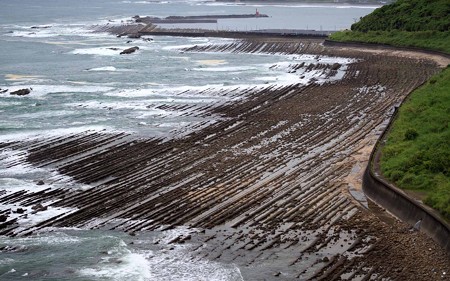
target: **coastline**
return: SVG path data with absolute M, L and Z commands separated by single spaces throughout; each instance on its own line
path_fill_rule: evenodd
M 227 117 L 226 121 L 206 128 L 181 139 L 167 142 L 121 138 L 119 146 L 105 147 L 101 156 L 94 151 L 107 140 L 120 140 L 116 135 L 103 136 L 89 133 L 66 137 L 74 146 L 56 145 L 60 139 L 48 139 L 32 143 L 1 144 L 4 150 L 16 146 L 31 152 L 26 161 L 35 165 L 48 165 L 84 183 L 102 183 L 85 192 L 52 194 L 43 192 L 39 198 L 21 194 L 0 198 L 3 202 L 11 200 L 34 202 L 43 198 L 59 199 L 52 205 L 77 207 L 78 211 L 45 221 L 20 233 L 25 236 L 43 227 L 54 226 L 109 227 L 136 235 L 141 231 L 187 225 L 204 231 L 176 238 L 172 243 L 191 243 L 200 245 L 192 255 L 239 264 L 245 276 L 255 277 L 257 273 L 248 270 L 248 265 L 261 266 L 274 258 L 279 261 L 260 274 L 281 278 L 336 278 L 345 273 L 369 277 L 376 273 L 398 279 L 414 277 L 425 280 L 432 267 L 446 262 L 445 254 L 422 234 L 405 232 L 406 225 L 396 221 L 387 225 L 349 196 L 345 180 L 359 160 L 361 150 L 374 145 L 373 141 L 393 107 L 416 85 L 439 69 L 429 61 L 423 63 L 408 55 L 402 56 L 390 51 L 366 52 L 361 49 L 327 47 L 319 40 L 269 37 L 265 34 L 241 40 L 241 44 L 224 46 L 195 46 L 182 52 L 208 52 L 212 51 L 277 53 L 295 55 L 336 56 L 357 58 L 359 62 L 351 63 L 342 81 L 321 85 L 313 83 L 306 86 L 293 85 L 251 92 L 249 99 L 239 103 L 228 104 L 213 111 Z M 86 158 L 77 156 L 79 144 L 92 153 Z M 128 223 L 110 225 L 116 217 L 128 219 Z M 96 163 L 96 170 L 83 169 L 88 163 Z M 319 70 L 331 67 L 317 63 L 314 67 Z M 15 230 L 8 228 L 2 234 L 11 235 Z M 97 224 L 90 224 L 93 218 L 101 218 Z M 372 269 L 365 269 L 360 264 L 367 264 Z M 433 252 L 421 251 L 432 247 Z M 378 85 L 386 88 L 380 92 Z M 397 262 L 396 267 L 387 267 Z

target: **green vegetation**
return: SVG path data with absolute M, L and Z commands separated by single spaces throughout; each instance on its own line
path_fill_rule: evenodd
M 398 117 L 395 121 L 387 139 L 386 143 L 382 150 L 381 170 L 384 176 L 400 187 L 426 193 L 425 203 L 436 209 L 448 219 L 450 219 L 450 130 L 449 126 L 450 120 L 450 67 L 447 67 L 444 71 L 434 77 L 425 85 L 415 91 L 405 103 L 401 106 Z
M 448 66 L 443 72 L 430 79 L 427 84 L 416 90 L 402 106 L 390 132 L 385 145 L 382 149 L 381 171 L 385 177 L 401 188 L 412 190 L 425 195 L 424 202 L 439 211 L 450 222 L 450 131 L 449 127 L 450 117 L 450 70 Z M 379 43 L 397 46 L 416 47 L 437 50 L 450 53 L 450 0 L 398 0 L 392 4 L 381 7 L 351 26 L 352 31 L 344 31 L 333 34 L 330 38 L 337 41 Z
M 450 52 L 450 1 L 446 0 L 399 0 L 391 4 L 383 6 L 375 10 L 370 14 L 360 19 L 361 20 L 351 26 L 351 31 L 345 31 L 334 33 L 330 38 L 337 41 L 365 42 L 372 43 L 387 44 L 397 46 L 427 48 L 446 52 Z
M 446 0 L 398 0 L 392 4 L 383 6 L 375 10 L 370 14 L 364 17 L 358 22 L 352 25 L 351 30 L 356 31 L 366 32 L 369 31 L 382 31 L 399 30 L 412 32 L 413 31 L 448 31 L 450 28 L 450 1 Z
M 390 31 L 370 31 L 366 32 L 352 31 L 345 31 L 334 33 L 329 37 L 333 40 L 344 42 L 361 42 L 383 44 L 387 44 L 395 46 L 424 48 L 436 50 L 450 53 L 450 31 L 443 32 L 435 31 L 427 31 L 411 32 L 405 31 L 394 30 Z

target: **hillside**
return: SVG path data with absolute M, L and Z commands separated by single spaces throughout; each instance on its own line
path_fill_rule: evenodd
M 450 68 L 446 68 L 443 72 L 435 76 L 422 87 L 411 94 L 410 98 L 401 107 L 397 118 L 394 122 L 386 143 L 382 150 L 382 158 L 380 164 L 383 175 L 398 186 L 406 190 L 440 212 L 446 219 L 450 220 L 450 130 L 449 126 L 450 118 Z M 381 7 L 351 26 L 351 31 L 337 32 L 330 37 L 338 41 L 345 41 L 387 44 L 397 46 L 417 47 L 450 53 L 450 0 L 399 0 L 392 4 Z
M 337 41 L 345 41 L 375 43 L 406 47 L 415 47 L 436 50 L 450 53 L 450 1 L 446 0 L 399 0 L 392 4 L 384 6 L 375 10 L 370 14 L 360 19 L 360 21 L 352 25 L 350 30 L 343 31 L 334 33 L 330 38 Z
M 388 31 L 392 30 L 411 31 L 448 31 L 450 28 L 450 1 L 446 0 L 435 0 L 431 1 L 423 0 L 399 0 L 392 4 L 383 6 L 375 10 L 370 14 L 364 17 L 358 22 L 351 26 L 352 31 L 359 31 L 363 32 L 372 31 Z
M 382 150 L 381 168 L 383 175 L 400 187 L 410 190 L 423 199 L 425 203 L 438 210 L 446 219 L 450 220 L 450 130 L 449 126 L 450 120 L 450 67 L 432 78 L 428 83 L 413 93 L 409 99 L 401 106 L 398 117 L 395 121 Z

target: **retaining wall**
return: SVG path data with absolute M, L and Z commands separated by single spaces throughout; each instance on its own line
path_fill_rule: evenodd
M 338 47 L 347 47 L 364 48 L 381 49 L 385 50 L 386 49 L 404 51 L 414 51 L 429 54 L 435 55 L 439 55 L 448 58 L 450 58 L 450 54 L 444 52 L 432 50 L 423 49 L 418 47 L 400 47 L 387 44 L 376 43 L 354 42 L 341 42 L 327 39 L 323 42 L 325 46 Z
M 369 163 L 363 176 L 363 190 L 367 197 L 379 205 L 383 207 L 405 222 L 414 225 L 418 220 L 422 219 L 420 230 L 424 232 L 445 249 L 448 254 L 450 254 L 450 225 L 435 214 L 433 210 L 407 195 L 405 192 L 394 186 L 380 176 L 379 165 L 378 165 L 381 153 L 381 148 L 383 141 L 393 122 L 396 118 L 398 110 L 396 111 L 388 126 L 378 140 L 374 149 L 370 157 Z

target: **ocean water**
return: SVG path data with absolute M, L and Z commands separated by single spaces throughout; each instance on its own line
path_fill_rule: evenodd
M 86 130 L 130 133 L 142 137 L 170 138 L 183 136 L 182 129 L 205 121 L 216 122 L 221 116 L 201 116 L 194 111 L 188 116 L 181 110 L 160 109 L 160 105 L 192 105 L 194 109 L 208 105 L 212 107 L 246 97 L 220 95 L 220 89 L 259 87 L 307 82 L 288 72 L 289 63 L 296 62 L 313 63 L 315 57 L 254 54 L 202 53 L 185 53 L 179 51 L 184 47 L 203 44 L 229 43 L 232 39 L 204 38 L 156 37 L 147 40 L 118 38 L 109 34 L 92 33 L 91 25 L 127 23 L 134 15 L 163 17 L 173 15 L 232 14 L 253 14 L 256 8 L 271 17 L 256 19 L 222 20 L 207 28 L 229 30 L 251 30 L 272 28 L 334 30 L 349 28 L 356 19 L 371 12 L 376 6 L 364 6 L 308 4 L 251 4 L 202 1 L 40 0 L 1 1 L 0 18 L 0 88 L 9 90 L 0 94 L 0 142 L 62 135 Z M 140 233 L 137 237 L 112 231 L 79 229 L 48 229 L 30 237 L 0 237 L 0 280 L 243 280 L 237 265 L 200 260 L 192 261 L 189 256 L 190 243 L 174 246 L 163 243 L 178 233 L 195 231 L 181 227 L 170 231 Z M 4 151 L 0 153 L 0 189 L 8 193 L 20 190 L 40 191 L 35 186 L 35 179 L 57 177 L 59 181 L 54 184 L 82 190 L 89 188 L 51 170 L 33 167 L 25 162 L 26 152 Z M 25 227 L 70 209 L 50 209 L 18 222 Z M 31 94 L 23 97 L 13 96 L 8 93 L 23 88 L 32 88 Z M 139 46 L 139 51 L 123 57 L 118 51 L 131 46 Z M 349 63 L 346 58 L 322 58 L 331 62 Z M 21 165 L 9 169 L 7 163 L 13 160 L 20 161 Z M 21 206 L 0 205 L 0 211 Z M 156 240 L 164 241 L 157 246 L 152 243 Z

